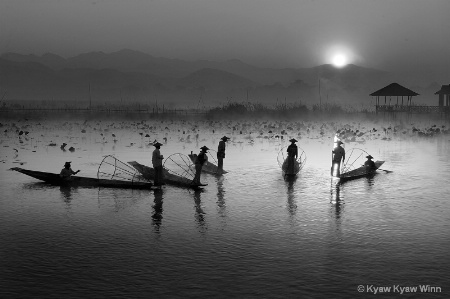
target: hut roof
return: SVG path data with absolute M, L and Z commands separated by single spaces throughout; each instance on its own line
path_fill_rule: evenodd
M 415 96 L 419 95 L 419 94 L 409 89 L 404 87 L 397 83 L 392 83 L 387 86 L 377 91 L 373 92 L 370 96 Z
M 438 91 L 434 93 L 436 94 L 450 94 L 450 84 L 448 85 L 442 85 L 441 89 Z

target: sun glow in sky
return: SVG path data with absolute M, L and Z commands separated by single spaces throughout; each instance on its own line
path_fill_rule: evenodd
M 332 64 L 336 67 L 340 68 L 345 66 L 346 64 L 347 66 L 347 57 L 343 54 L 337 53 L 339 54 L 335 54 L 335 55 L 332 59 Z
M 292 68 L 311 67 L 323 64 L 343 65 L 343 58 L 336 58 L 337 64 L 332 63 L 338 54 L 344 55 L 346 63 L 388 70 L 439 69 L 448 74 L 449 65 L 450 39 L 448 24 L 449 0 L 426 1 L 422 0 L 341 0 L 337 1 L 321 0 L 315 1 L 307 0 L 285 1 L 257 0 L 225 1 L 191 0 L 137 1 L 112 1 L 98 0 L 84 1 L 62 0 L 0 0 L 0 54 L 11 52 L 40 55 L 47 53 L 57 54 L 66 58 L 93 51 L 108 53 L 129 49 L 143 52 L 153 56 L 194 61 L 199 60 L 223 61 L 237 59 L 249 64 L 261 67 Z
M 326 63 L 332 64 L 335 67 L 340 68 L 344 67 L 349 64 L 355 62 L 356 56 L 351 48 L 347 45 L 334 45 L 328 47 L 325 52 L 325 57 Z

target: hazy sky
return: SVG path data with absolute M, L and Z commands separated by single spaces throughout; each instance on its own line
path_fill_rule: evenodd
M 66 57 L 92 51 L 114 52 L 124 48 L 142 51 L 155 56 L 193 60 L 201 59 L 216 60 L 239 59 L 251 64 L 269 67 L 309 67 L 330 62 L 336 53 L 342 53 L 348 62 L 381 69 L 418 68 L 450 68 L 450 0 L 227 0 L 90 0 L 0 0 L 0 53 L 11 52 L 39 55 L 50 52 Z

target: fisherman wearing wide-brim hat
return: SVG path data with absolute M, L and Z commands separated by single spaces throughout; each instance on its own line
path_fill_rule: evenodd
M 376 169 L 376 166 L 374 161 L 372 161 L 373 157 L 370 155 L 366 156 L 367 159 L 364 164 L 365 167 L 371 169 Z
M 155 148 L 155 149 L 152 154 L 152 164 L 155 171 L 154 184 L 156 186 L 161 186 L 163 183 L 163 170 L 162 161 L 164 157 L 160 153 L 160 148 L 162 144 L 156 141 L 156 142 L 152 143 Z
M 198 185 L 202 184 L 200 182 L 200 176 L 203 165 L 207 164 L 208 158 L 206 154 L 209 149 L 208 147 L 204 146 L 200 148 L 201 150 L 197 157 L 195 161 L 195 176 L 193 182 L 194 184 Z
M 69 180 L 71 176 L 76 174 L 81 171 L 80 170 L 74 171 L 71 168 L 71 162 L 65 162 L 64 167 L 61 171 L 60 173 L 60 177 L 66 180 Z
M 339 140 L 336 142 L 337 146 L 332 150 L 332 160 L 331 175 L 334 176 L 340 177 L 340 171 L 341 161 L 344 162 L 345 160 L 345 149 L 340 146 L 344 143 L 343 142 Z
M 292 143 L 288 146 L 287 151 L 287 166 L 286 173 L 287 175 L 291 175 L 295 174 L 295 162 L 298 156 L 298 148 L 296 144 L 294 143 L 299 142 L 295 139 L 293 138 L 289 140 Z
M 226 144 L 227 140 L 230 139 L 229 137 L 225 136 L 223 136 L 219 142 L 218 147 L 217 155 L 218 161 L 218 168 L 221 170 L 223 170 L 223 159 L 225 158 L 225 154 Z

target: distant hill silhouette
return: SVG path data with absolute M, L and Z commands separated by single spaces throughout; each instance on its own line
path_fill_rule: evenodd
M 397 82 L 420 93 L 425 103 L 434 101 L 434 88 L 450 81 L 446 74 L 420 73 L 393 73 L 352 65 L 337 69 L 331 65 L 323 65 L 311 68 L 286 68 L 282 69 L 262 68 L 247 64 L 239 60 L 217 61 L 200 60 L 196 61 L 188 61 L 158 57 L 137 51 L 126 49 L 112 53 L 92 52 L 66 58 L 50 53 L 41 56 L 7 53 L 0 55 L 0 92 L 7 92 L 7 99 L 44 100 L 48 99 L 69 100 L 88 99 L 89 85 L 91 89 L 91 96 L 94 100 L 102 103 L 122 101 L 150 102 L 156 100 L 179 104 L 197 103 L 201 97 L 207 106 L 228 101 L 253 101 L 272 104 L 279 100 L 309 104 L 328 101 L 340 104 L 363 104 L 370 103 L 369 94 L 392 82 Z

